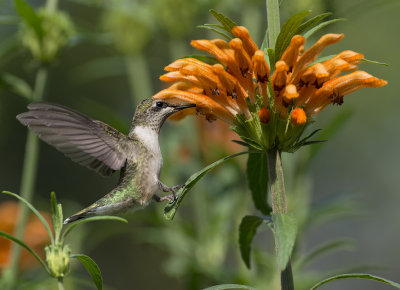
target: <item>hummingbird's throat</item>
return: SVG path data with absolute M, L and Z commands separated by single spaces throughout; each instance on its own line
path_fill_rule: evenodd
M 136 127 L 135 127 L 133 132 L 137 139 L 147 148 L 152 152 L 156 152 L 160 151 L 158 140 L 158 132 L 155 131 L 152 127 L 144 126 L 138 126 Z

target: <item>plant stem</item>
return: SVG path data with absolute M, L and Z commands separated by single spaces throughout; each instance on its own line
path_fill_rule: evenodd
M 60 290 L 64 290 L 63 278 L 61 277 L 60 276 L 57 280 L 58 289 Z
M 274 49 L 277 37 L 278 37 L 280 30 L 280 23 L 279 4 L 279 0 L 266 0 L 267 15 L 268 35 L 268 43 L 269 43 L 268 47 Z
M 128 80 L 131 94 L 131 98 L 133 106 L 136 106 L 139 101 L 145 98 L 149 98 L 152 94 L 152 90 L 150 74 L 149 70 L 148 65 L 145 58 L 142 54 L 138 53 L 139 54 L 125 56 L 126 67 Z
M 273 214 L 286 214 L 287 212 L 286 198 L 284 182 L 284 177 L 281 159 L 281 155 L 279 150 L 271 150 L 267 152 L 269 182 L 272 200 L 272 208 Z M 285 268 L 281 273 L 281 290 L 294 290 L 294 286 L 293 277 L 290 259 Z M 278 255 L 279 247 L 276 239 L 275 238 L 276 249 L 277 257 Z M 278 269 L 280 269 L 279 261 L 278 263 Z
M 28 131 L 27 136 L 24 159 L 20 193 L 24 199 L 31 203 L 32 202 L 35 183 L 37 170 L 37 164 L 39 149 L 38 139 L 36 135 L 30 131 Z M 13 289 L 16 280 L 18 268 L 18 263 L 20 258 L 21 248 L 13 243 L 11 253 L 11 261 L 9 266 L 4 273 L 4 277 L 6 284 L 9 289 Z M 45 67 L 40 67 L 37 73 L 32 97 L 32 101 L 42 101 L 48 74 L 48 69 Z M 21 205 L 18 217 L 18 225 L 15 232 L 15 237 L 22 240 L 24 231 L 28 216 L 28 209 L 25 205 Z

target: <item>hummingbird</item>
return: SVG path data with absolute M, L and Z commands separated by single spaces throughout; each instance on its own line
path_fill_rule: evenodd
M 45 142 L 51 145 L 74 161 L 95 171 L 104 176 L 108 176 L 120 169 L 120 178 L 116 187 L 103 197 L 84 209 L 65 219 L 64 224 L 92 216 L 101 215 L 116 215 L 146 207 L 152 201 L 160 202 L 168 200 L 172 201 L 176 199 L 176 190 L 184 185 L 178 185 L 169 187 L 161 182 L 159 178 L 162 166 L 162 157 L 158 140 L 160 129 L 165 121 L 170 115 L 187 108 L 195 107 L 195 104 L 174 104 L 159 100 L 149 98 L 139 103 L 134 114 L 129 134 L 125 135 L 107 124 L 89 117 L 77 111 L 61 105 L 45 102 L 36 102 L 28 105 L 28 111 L 17 115 L 17 119 L 35 133 Z M 158 190 L 173 193 L 162 197 L 156 194 Z

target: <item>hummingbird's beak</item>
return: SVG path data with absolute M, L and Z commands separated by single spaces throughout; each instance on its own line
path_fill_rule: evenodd
M 175 105 L 170 105 L 170 107 L 172 107 L 177 111 L 178 111 L 188 108 L 196 107 L 196 104 L 191 104 L 177 105 L 173 104 Z

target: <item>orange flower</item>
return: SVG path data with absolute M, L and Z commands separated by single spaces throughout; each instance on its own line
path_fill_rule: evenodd
M 343 34 L 325 34 L 313 45 L 309 49 L 304 51 L 305 37 L 298 35 L 293 36 L 289 45 L 280 58 L 274 65 L 274 71 L 270 77 L 270 70 L 263 51 L 259 50 L 245 27 L 235 26 L 232 30 L 232 34 L 237 37 L 228 42 L 220 39 L 208 40 L 194 40 L 190 44 L 200 50 L 204 50 L 216 58 L 220 64 L 210 65 L 193 58 L 186 58 L 177 60 L 164 69 L 170 72 L 160 77 L 162 81 L 174 83 L 171 87 L 163 90 L 156 94 L 154 98 L 195 103 L 197 107 L 193 111 L 186 110 L 185 114 L 197 112 L 206 116 L 208 120 L 220 119 L 232 125 L 240 126 L 239 116 L 243 116 L 247 120 L 252 120 L 258 116 L 258 120 L 269 126 L 273 126 L 262 117 L 266 111 L 260 111 L 261 107 L 269 112 L 277 127 L 286 128 L 284 133 L 275 130 L 279 140 L 285 143 L 283 135 L 287 135 L 291 129 L 299 131 L 294 127 L 305 126 L 310 123 L 312 116 L 318 113 L 329 104 L 343 104 L 343 96 L 364 87 L 380 87 L 386 85 L 386 81 L 374 77 L 363 71 L 357 71 L 357 65 L 361 63 L 364 55 L 348 50 L 342 52 L 326 61 L 314 63 L 326 46 L 339 42 L 343 38 Z M 253 140 L 262 138 L 259 133 L 254 133 Z M 289 122 L 291 127 L 278 125 L 281 121 L 285 124 Z M 340 74 L 353 70 L 354 72 L 344 75 Z M 287 140 L 295 140 L 288 135 Z
M 38 218 L 32 214 L 27 223 L 23 237 L 23 241 L 42 257 L 44 257 L 44 247 L 51 242 L 46 230 Z M 0 203 L 0 230 L 13 235 L 17 224 L 16 224 L 18 212 L 20 207 L 18 203 L 13 201 L 8 201 Z M 0 237 L 0 270 L 8 266 L 10 259 L 11 241 L 7 239 Z M 37 260 L 26 250 L 22 249 L 20 261 L 19 265 L 21 269 L 25 269 L 38 266 L 39 264 Z M 51 218 L 49 214 L 42 212 L 41 213 L 50 224 Z

